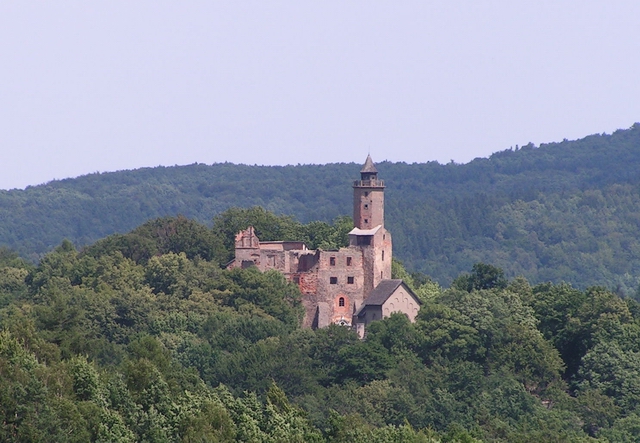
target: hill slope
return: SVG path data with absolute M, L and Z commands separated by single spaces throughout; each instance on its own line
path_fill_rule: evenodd
M 640 282 L 640 248 L 640 123 L 629 128 L 609 135 L 593 135 L 583 139 L 503 151 L 467 164 L 414 164 L 382 162 L 376 165 L 387 185 L 387 224 L 394 237 L 395 254 L 411 268 L 425 272 L 444 284 L 479 260 L 503 267 L 508 276 L 522 274 L 533 282 L 566 280 L 580 287 L 602 284 L 632 295 Z M 319 220 L 328 221 L 351 211 L 351 180 L 358 176 L 359 164 L 306 165 L 274 167 L 225 164 L 162 167 L 89 175 L 20 190 L 0 191 L 0 242 L 34 259 L 66 238 L 81 246 L 113 233 L 129 231 L 150 218 L 180 214 L 208 223 L 213 216 L 232 206 L 248 207 L 258 205 L 279 214 L 292 214 L 301 221 Z

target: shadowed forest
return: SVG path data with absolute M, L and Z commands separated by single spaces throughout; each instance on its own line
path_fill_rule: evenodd
M 477 262 L 490 263 L 503 269 L 509 279 L 521 275 L 533 283 L 566 281 L 581 289 L 600 284 L 624 296 L 636 296 L 640 281 L 640 123 L 608 135 L 593 135 L 576 141 L 516 147 L 464 164 L 414 164 L 378 162 L 377 167 L 386 184 L 386 225 L 394 237 L 394 254 L 411 270 L 423 273 L 446 286 Z M 162 167 L 90 175 L 53 182 L 20 190 L 0 191 L 0 242 L 34 263 L 66 238 L 79 247 L 115 233 L 126 233 L 152 218 L 181 215 L 211 226 L 212 218 L 230 208 L 259 206 L 279 215 L 289 215 L 301 222 L 321 221 L 330 223 L 338 217 L 351 214 L 351 181 L 358 177 L 359 164 L 306 165 L 274 167 L 221 164 Z

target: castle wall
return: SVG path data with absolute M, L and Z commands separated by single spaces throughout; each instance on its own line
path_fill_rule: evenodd
M 325 317 L 329 323 L 343 322 L 350 325 L 353 312 L 361 305 L 365 295 L 364 290 L 364 281 L 363 258 L 360 250 L 353 248 L 343 248 L 336 251 L 319 251 L 317 264 L 310 271 L 292 274 L 290 280 L 298 282 L 303 298 L 306 314 L 303 326 L 312 327 L 316 316 L 315 308 L 323 304 L 328 311 Z M 329 324 L 318 324 L 317 327 L 323 327 Z
M 374 235 L 374 242 L 371 255 L 373 262 L 373 288 L 375 288 L 381 280 L 392 278 L 391 277 L 392 247 L 391 234 L 383 228 Z
M 363 325 L 358 332 L 361 338 L 363 337 L 365 328 L 364 329 L 364 325 L 368 325 L 373 321 L 379 320 L 383 318 L 382 307 L 380 306 L 367 306 L 365 314 L 361 319 L 361 323 L 357 326 Z
M 420 307 L 414 298 L 401 286 L 387 299 L 387 300 L 382 306 L 382 315 L 386 317 L 395 312 L 400 312 L 405 314 L 411 322 L 414 322 Z

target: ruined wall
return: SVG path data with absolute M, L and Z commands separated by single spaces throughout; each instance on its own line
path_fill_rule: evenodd
M 318 324 L 317 327 L 324 327 L 330 323 L 343 322 L 350 325 L 353 313 L 362 303 L 364 296 L 364 278 L 363 263 L 361 251 L 356 248 L 344 248 L 337 251 L 318 251 L 318 260 L 315 266 L 307 272 L 293 273 L 290 280 L 297 282 L 303 295 L 302 300 L 306 313 L 303 327 L 312 327 L 317 316 L 315 310 L 319 306 L 323 306 L 327 311 L 326 320 L 327 324 Z

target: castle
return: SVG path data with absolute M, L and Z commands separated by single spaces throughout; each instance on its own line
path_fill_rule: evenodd
M 395 312 L 404 312 L 412 322 L 416 317 L 421 302 L 402 280 L 391 279 L 392 247 L 391 234 L 384 228 L 384 181 L 378 178 L 378 172 L 370 156 L 366 160 L 360 172 L 360 179 L 353 182 L 353 213 L 354 227 L 349 233 L 349 246 L 335 250 L 309 250 L 304 243 L 292 241 L 260 241 L 251 226 L 237 234 L 235 241 L 235 258 L 228 267 L 245 267 L 255 266 L 263 272 L 272 269 L 281 272 L 289 280 L 298 284 L 302 295 L 302 302 L 305 308 L 304 327 L 318 328 L 325 327 L 332 323 L 356 327 L 362 337 L 366 325 L 372 321 L 386 317 Z

